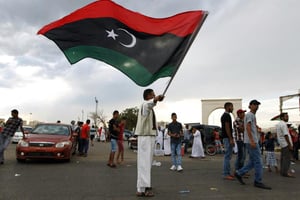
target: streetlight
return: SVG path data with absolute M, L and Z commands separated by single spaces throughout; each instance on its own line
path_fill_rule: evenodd
M 96 96 L 95 98 L 96 108 L 95 113 L 96 117 L 95 122 L 95 126 L 97 126 L 96 121 L 97 123 L 98 113 L 97 115 L 98 105 L 98 101 Z
M 32 113 L 29 113 L 30 117 L 29 115 L 29 120 L 28 125 L 32 124 L 30 122 L 32 119 Z
M 95 97 L 96 108 L 96 112 L 94 113 L 96 113 L 96 117 L 97 117 L 97 113 L 98 103 L 97 97 Z

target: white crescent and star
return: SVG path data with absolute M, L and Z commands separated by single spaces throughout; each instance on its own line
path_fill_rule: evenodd
M 126 30 L 126 29 L 119 28 L 116 30 L 122 31 L 129 35 L 130 36 L 132 40 L 131 39 L 131 43 L 127 44 L 121 43 L 123 42 L 118 41 L 118 43 L 127 48 L 131 48 L 135 46 L 137 41 L 135 36 Z M 107 38 L 113 38 L 115 41 L 119 35 L 114 32 L 114 29 L 111 29 L 111 31 L 106 30 L 107 34 L 108 32 Z

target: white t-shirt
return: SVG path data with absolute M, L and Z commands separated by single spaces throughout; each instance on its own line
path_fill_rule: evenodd
M 281 148 L 287 147 L 288 145 L 287 141 L 286 143 L 285 135 L 287 135 L 289 139 L 291 145 L 293 144 L 291 138 L 290 134 L 289 133 L 287 125 L 284 121 L 280 121 L 276 126 L 277 134 L 277 138 Z
M 256 120 L 255 114 L 251 112 L 249 112 L 245 115 L 244 122 L 244 127 L 245 131 L 244 136 L 244 143 L 250 143 L 250 140 L 248 134 L 247 128 L 247 124 L 250 123 L 251 125 L 251 131 L 252 137 L 255 143 L 258 143 L 259 142 L 258 135 Z

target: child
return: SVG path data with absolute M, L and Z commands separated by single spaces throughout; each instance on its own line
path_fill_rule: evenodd
M 276 159 L 274 150 L 275 148 L 275 139 L 272 134 L 271 132 L 268 132 L 265 138 L 266 139 L 265 141 L 266 157 L 266 164 L 268 167 L 268 171 L 271 172 L 273 172 L 272 171 L 271 167 L 274 166 L 277 173 L 278 171 L 277 165 L 277 161 Z
M 217 149 L 217 153 L 220 153 L 218 154 L 222 153 L 221 147 L 222 145 L 220 137 L 220 135 L 217 129 L 215 128 L 213 131 L 213 133 L 215 145 Z

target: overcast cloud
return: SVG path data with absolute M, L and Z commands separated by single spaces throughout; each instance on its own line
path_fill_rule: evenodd
M 243 98 L 243 108 L 247 109 L 248 101 L 255 98 L 263 102 L 257 114 L 259 123 L 269 126 L 269 119 L 279 113 L 279 96 L 298 93 L 300 69 L 299 65 L 300 51 L 300 15 L 299 11 L 300 1 L 296 0 L 252 0 L 246 1 L 234 0 L 115 0 L 115 2 L 127 8 L 152 17 L 165 17 L 189 10 L 209 10 L 209 15 L 183 62 L 167 92 L 165 101 L 156 107 L 158 120 L 169 121 L 171 112 L 177 112 L 179 122 L 201 122 L 201 99 L 220 98 Z M 137 86 L 127 77 L 115 69 L 99 61 L 91 59 L 85 59 L 71 66 L 63 54 L 54 43 L 43 36 L 35 34 L 41 27 L 64 16 L 77 9 L 94 1 L 72 0 L 30 0 L 22 1 L 12 0 L 8 1 L 0 0 L 0 92 L 1 96 L 0 113 L 0 118 L 8 118 L 11 109 L 16 108 L 20 110 L 20 116 L 26 120 L 31 119 L 54 122 L 59 119 L 67 123 L 74 119 L 81 119 L 83 109 L 85 118 L 91 112 L 95 111 L 95 96 L 99 101 L 99 110 L 102 110 L 109 119 L 114 109 L 121 111 L 126 108 L 138 106 L 142 100 L 142 92 L 145 88 Z M 155 89 L 157 93 L 162 93 L 169 79 L 165 78 L 157 81 L 149 86 Z M 292 121 L 299 121 L 299 109 L 289 111 Z M 299 107 L 298 99 L 294 98 L 286 103 L 285 107 Z

